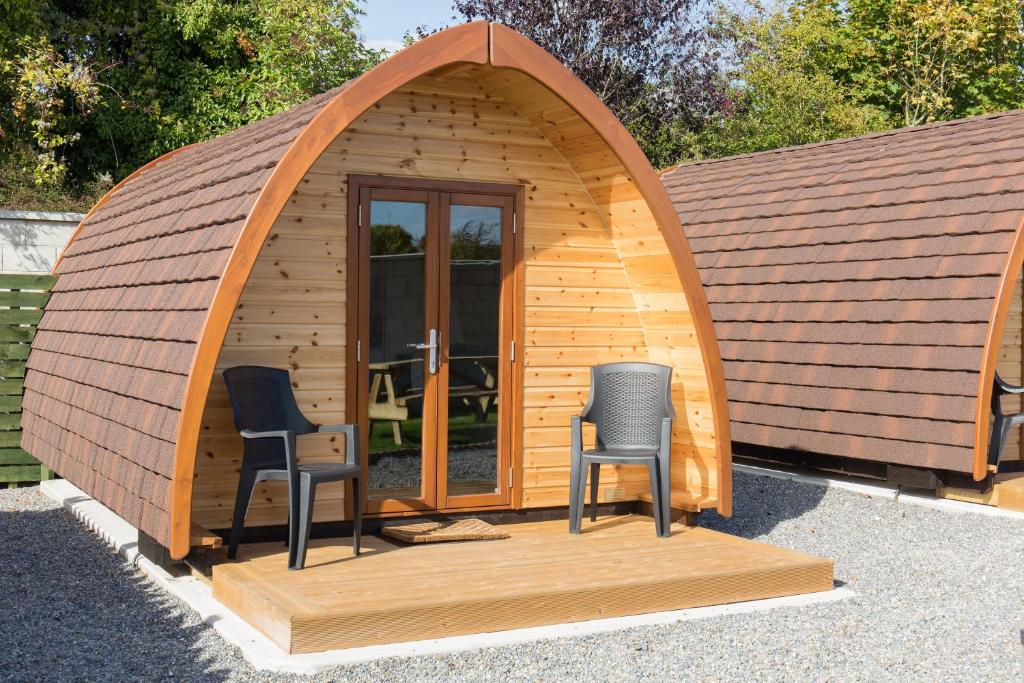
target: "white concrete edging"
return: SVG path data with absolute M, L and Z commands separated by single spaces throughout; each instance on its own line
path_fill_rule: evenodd
M 203 622 L 215 629 L 225 640 L 241 649 L 244 656 L 257 668 L 300 672 L 306 669 L 285 666 L 272 666 L 277 660 L 286 661 L 292 657 L 213 598 L 211 589 L 201 581 L 189 575 L 176 577 L 140 554 L 138 547 L 138 530 L 122 518 L 66 480 L 48 480 L 40 483 L 42 492 L 60 504 L 68 512 L 160 587 L 186 604 L 198 614 Z
M 758 466 L 734 463 L 733 470 L 742 473 L 792 481 L 812 485 L 849 491 L 876 498 L 888 499 L 897 502 L 936 509 L 949 513 L 970 514 L 1024 520 L 1024 512 L 1014 511 L 987 505 L 939 498 L 920 493 L 910 493 L 900 490 L 897 486 L 886 483 L 867 483 L 820 475 L 799 473 Z
M 20 210 L 12 210 L 2 209 L 0 212 L 0 220 L 5 219 L 15 219 L 39 221 L 64 222 L 78 224 L 83 220 L 85 214 L 74 212 L 62 212 L 42 211 Z
M 386 657 L 403 657 L 452 653 L 549 639 L 597 634 L 645 625 L 664 624 L 778 608 L 803 606 L 837 601 L 855 596 L 853 590 L 842 588 L 809 594 L 671 611 L 427 640 L 346 649 L 307 654 L 288 654 L 213 597 L 210 587 L 192 576 L 175 577 L 143 556 L 138 549 L 138 530 L 113 512 L 66 480 L 49 480 L 41 483 L 41 490 L 97 535 L 162 588 L 197 612 L 202 620 L 228 642 L 239 648 L 247 661 L 256 669 L 292 673 L 313 673 L 329 667 L 362 663 Z

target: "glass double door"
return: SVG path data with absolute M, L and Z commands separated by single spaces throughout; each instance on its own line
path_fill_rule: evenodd
M 359 390 L 366 473 L 368 512 L 453 509 L 508 504 L 510 475 L 509 418 L 511 373 L 513 240 L 511 235 L 515 196 L 392 187 L 360 186 L 359 190 L 358 249 L 360 257 L 358 299 Z

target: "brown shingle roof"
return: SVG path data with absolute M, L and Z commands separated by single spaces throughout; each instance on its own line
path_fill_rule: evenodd
M 979 372 L 993 303 L 1013 239 L 1024 218 L 1024 111 L 1013 112 L 818 144 L 685 165 L 667 171 L 661 176 L 678 212 L 705 284 L 725 364 L 734 442 L 971 472 Z
M 175 441 L 187 374 L 215 289 L 251 207 L 287 147 L 339 89 L 318 96 L 290 110 L 160 160 L 118 187 L 85 221 L 56 269 L 59 278 L 41 321 L 28 364 L 23 413 L 23 446 L 38 458 L 164 545 L 170 545 L 168 518 Z

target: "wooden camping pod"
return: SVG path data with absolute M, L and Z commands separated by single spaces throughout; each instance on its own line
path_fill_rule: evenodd
M 595 95 L 539 47 L 504 27 L 478 22 L 456 27 L 419 41 L 348 84 L 269 119 L 154 161 L 108 194 L 84 221 L 56 270 L 61 276 L 37 335 L 26 381 L 25 448 L 181 557 L 189 551 L 189 527 L 223 528 L 229 523 L 241 444 L 229 415 L 220 369 L 249 362 L 291 368 L 300 406 L 317 422 L 349 421 L 365 411 L 355 348 L 361 335 L 357 299 L 360 248 L 354 235 L 361 202 L 353 187 L 470 197 L 488 187 L 508 197 L 518 227 L 507 304 L 508 336 L 523 353 L 501 357 L 510 364 L 500 402 L 511 427 L 504 456 L 511 465 L 511 484 L 497 508 L 557 507 L 567 503 L 569 418 L 585 402 L 588 365 L 613 360 L 649 360 L 673 366 L 677 424 L 673 434 L 673 500 L 692 510 L 712 508 L 731 513 L 730 441 L 722 369 L 709 311 L 695 265 L 669 199 L 639 148 Z M 624 467 L 602 478 L 603 500 L 637 500 L 648 491 L 644 478 Z M 282 524 L 281 490 L 263 489 L 256 494 L 248 524 Z M 340 487 L 318 498 L 317 520 L 342 519 L 344 491 Z M 334 443 L 308 449 L 316 457 L 337 457 Z
M 990 474 L 988 457 L 994 372 L 1012 384 L 1022 384 L 1021 266 L 1024 259 L 1024 189 L 1019 181 L 1022 110 L 823 143 L 685 165 L 664 171 L 662 177 L 694 252 L 711 307 L 724 359 L 734 438 L 741 453 L 798 453 L 809 464 L 818 456 L 832 456 L 970 475 L 979 482 Z M 1014 433 L 1003 458 L 1021 458 L 1019 436 Z M 1006 397 L 1003 410 L 1020 410 L 1019 397 Z

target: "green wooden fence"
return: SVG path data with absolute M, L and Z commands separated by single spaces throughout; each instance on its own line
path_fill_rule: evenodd
M 56 278 L 48 275 L 0 273 L 0 487 L 37 482 L 51 477 L 49 470 L 21 448 L 21 411 L 25 368 L 32 340 L 43 309 Z

